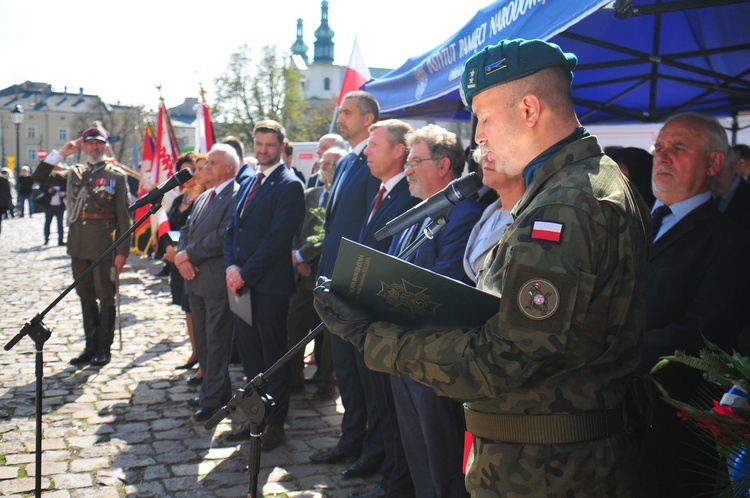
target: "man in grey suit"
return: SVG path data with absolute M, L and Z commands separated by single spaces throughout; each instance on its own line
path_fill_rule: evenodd
M 235 195 L 239 187 L 234 181 L 239 164 L 239 156 L 229 144 L 215 144 L 208 155 L 205 170 L 207 180 L 214 186 L 199 197 L 187 223 L 182 229 L 174 262 L 184 279 L 193 319 L 196 352 L 201 370 L 204 375 L 198 398 L 190 402 L 197 407 L 194 417 L 196 421 L 207 421 L 231 396 L 231 385 L 228 372 L 233 332 L 233 319 L 229 306 L 227 289 L 224 277 L 223 249 L 225 233 L 233 212 Z

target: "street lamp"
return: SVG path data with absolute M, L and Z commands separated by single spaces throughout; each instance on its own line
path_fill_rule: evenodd
M 21 104 L 17 104 L 14 110 L 11 111 L 11 115 L 12 121 L 16 127 L 16 159 L 15 172 L 16 181 L 17 183 L 20 175 L 20 162 L 21 164 L 20 155 L 20 130 L 19 132 L 20 125 L 23 121 L 24 110 Z

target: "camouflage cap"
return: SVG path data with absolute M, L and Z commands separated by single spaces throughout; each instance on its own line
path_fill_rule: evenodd
M 82 137 L 84 142 L 90 140 L 98 140 L 104 142 L 108 142 L 108 133 L 100 124 L 96 123 L 82 131 L 80 136 Z
M 558 45 L 541 40 L 513 39 L 515 40 L 503 40 L 496 45 L 486 47 L 467 60 L 461 78 L 460 94 L 465 106 L 470 109 L 473 97 L 486 89 L 524 77 L 548 67 L 560 65 L 572 73 L 577 63 L 577 57 L 571 53 L 564 53 Z

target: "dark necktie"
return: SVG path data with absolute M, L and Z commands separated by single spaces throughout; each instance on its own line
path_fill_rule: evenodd
M 665 205 L 661 205 L 655 209 L 652 215 L 652 241 L 655 239 L 661 227 L 663 220 L 664 216 L 671 214 L 671 209 Z
M 319 207 L 326 207 L 329 198 L 330 190 L 326 189 L 326 190 L 322 198 L 322 200 L 320 204 L 319 203 Z
M 210 195 L 208 200 L 206 204 L 206 206 L 208 206 L 213 202 L 217 195 L 215 188 Z
M 263 173 L 258 173 L 256 177 L 255 182 L 249 191 L 246 197 L 241 214 L 242 215 L 247 208 L 251 203 L 254 198 L 258 193 L 260 189 L 264 175 Z

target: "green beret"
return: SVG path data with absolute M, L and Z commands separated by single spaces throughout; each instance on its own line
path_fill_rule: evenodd
M 531 40 L 515 39 L 502 41 L 496 45 L 486 47 L 467 60 L 462 73 L 460 91 L 463 102 L 470 110 L 473 97 L 479 93 L 489 88 L 524 77 L 548 67 L 559 65 L 571 72 L 576 67 L 577 59 L 573 53 L 564 53 L 558 45 L 537 39 Z

